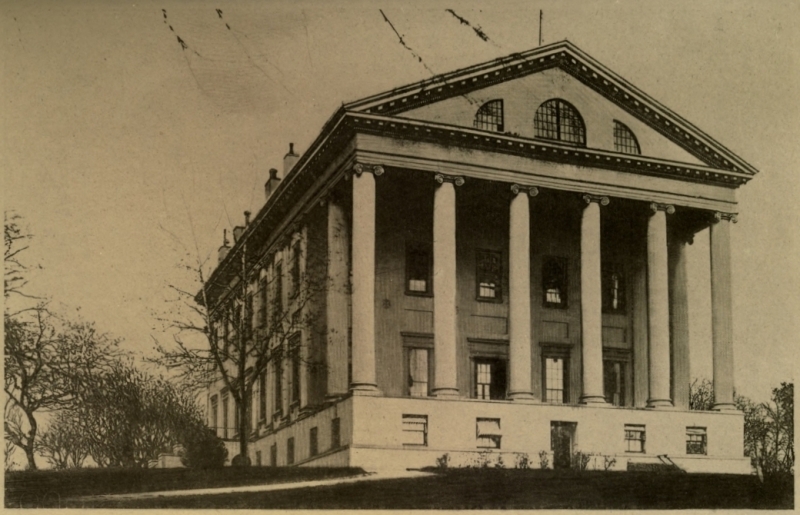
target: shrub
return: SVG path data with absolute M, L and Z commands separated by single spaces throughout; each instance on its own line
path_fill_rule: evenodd
M 527 453 L 516 453 L 515 458 L 516 456 L 515 468 L 520 469 L 530 469 L 530 461 L 529 457 Z
M 502 455 L 498 455 L 498 458 L 496 462 L 495 463 L 495 468 L 505 468 L 505 464 Z
M 612 468 L 613 468 L 617 461 L 616 458 L 609 456 L 603 456 L 604 460 L 604 471 L 608 471 Z
M 183 452 L 181 454 L 181 461 L 188 468 L 207 469 L 220 468 L 224 466 L 228 453 L 223 440 L 218 437 L 215 432 L 208 428 L 203 428 L 196 431 L 186 439 Z
M 577 449 L 573 454 L 572 465 L 575 470 L 579 471 L 583 471 L 587 470 L 588 465 L 592 457 L 592 453 L 585 453 Z
M 442 469 L 446 469 L 449 467 L 450 463 L 450 457 L 448 453 L 446 453 L 436 459 L 436 467 Z
M 549 454 L 547 451 L 543 450 L 538 453 L 539 461 L 539 465 L 541 469 L 548 469 L 549 467 Z

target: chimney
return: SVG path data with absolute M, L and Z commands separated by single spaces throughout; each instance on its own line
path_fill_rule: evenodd
M 234 238 L 234 242 L 238 242 L 246 227 L 242 226 L 235 226 L 233 232 Z
M 277 188 L 280 181 L 277 169 L 273 168 L 269 170 L 269 178 L 265 185 L 265 194 L 267 201 Z
M 230 246 L 228 245 L 227 234 L 227 229 L 224 229 L 223 235 L 223 245 L 219 248 L 218 253 L 218 263 L 222 262 L 228 254 L 230 250 Z
M 293 143 L 289 143 L 289 151 L 284 157 L 284 177 L 287 177 L 289 173 L 292 169 L 299 159 L 298 155 L 294 153 Z

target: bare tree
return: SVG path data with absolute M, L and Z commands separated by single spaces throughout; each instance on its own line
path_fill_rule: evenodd
M 33 298 L 22 290 L 27 283 L 26 273 L 27 267 L 20 259 L 20 255 L 29 248 L 28 242 L 33 236 L 21 227 L 21 218 L 18 214 L 5 211 L 4 216 L 4 295 L 7 300 L 11 295 L 16 295 Z
M 80 427 L 80 422 L 73 411 L 65 410 L 57 413 L 41 436 L 37 445 L 38 452 L 56 469 L 81 468 L 84 462 L 89 455 L 89 449 L 85 435 Z
M 241 460 L 247 464 L 252 401 L 255 386 L 271 362 L 282 359 L 288 349 L 307 368 L 323 367 L 321 360 L 293 346 L 292 338 L 300 327 L 311 328 L 319 315 L 314 308 L 314 300 L 328 287 L 325 272 L 326 258 L 312 260 L 292 236 L 286 236 L 281 246 L 293 256 L 290 270 L 279 267 L 266 276 L 258 272 L 266 263 L 259 247 L 244 240 L 231 250 L 226 262 L 231 274 L 208 274 L 209 258 L 201 258 L 196 246 L 193 258 L 183 263 L 181 268 L 191 276 L 190 287 L 169 286 L 177 295 L 177 307 L 162 320 L 173 329 L 173 342 L 168 347 L 157 343 L 158 363 L 178 372 L 182 380 L 199 390 L 207 388 L 220 381 L 228 391 L 234 402 Z M 224 292 L 225 300 L 220 300 L 218 292 Z
M 4 319 L 4 363 L 5 367 L 4 390 L 11 404 L 6 410 L 5 427 L 11 441 L 25 452 L 29 469 L 36 469 L 35 456 L 38 428 L 37 413 L 61 409 L 74 404 L 81 389 L 92 380 L 91 375 L 106 366 L 111 358 L 118 354 L 117 341 L 104 334 L 98 333 L 92 324 L 63 322 L 54 317 L 43 304 L 29 311 L 12 316 L 5 314 Z M 18 409 L 25 417 L 19 423 L 9 417 L 9 413 L 17 413 Z

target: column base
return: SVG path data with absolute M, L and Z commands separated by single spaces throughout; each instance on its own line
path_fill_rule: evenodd
M 376 384 L 366 383 L 355 383 L 351 385 L 350 390 L 351 394 L 355 396 L 378 396 L 382 395 Z
M 437 388 L 432 391 L 432 395 L 437 398 L 454 399 L 460 397 L 459 392 L 457 388 Z
M 712 411 L 736 411 L 737 407 L 732 403 L 717 403 L 719 404 L 714 404 L 712 408 Z
M 646 408 L 651 409 L 674 409 L 674 405 L 670 399 L 649 399 L 647 402 Z
M 609 405 L 604 396 L 592 395 L 585 395 L 580 397 L 579 402 L 581 404 L 606 405 Z
M 538 401 L 531 392 L 527 392 L 521 391 L 519 392 L 510 392 L 508 396 L 509 399 L 515 402 L 526 403 L 537 403 Z

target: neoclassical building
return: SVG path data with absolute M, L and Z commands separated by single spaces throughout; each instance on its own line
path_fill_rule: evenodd
M 743 416 L 733 405 L 733 378 L 730 232 L 737 213 L 736 190 L 758 172 L 718 142 L 568 42 L 560 42 L 460 70 L 344 105 L 332 116 L 303 155 L 287 154 L 283 176 L 272 170 L 265 205 L 245 227 L 237 228 L 233 249 L 224 248 L 207 288 L 212 315 L 244 305 L 254 344 L 271 336 L 261 329 L 278 309 L 292 313 L 284 318 L 290 338 L 264 344 L 279 346 L 256 384 L 252 407 L 251 460 L 262 465 L 361 466 L 366 468 L 430 466 L 443 459 L 456 466 L 501 458 L 506 466 L 547 459 L 549 466 L 566 467 L 578 452 L 593 454 L 590 469 L 615 459 L 614 470 L 636 463 L 673 463 L 690 472 L 751 472 L 743 452 Z M 714 411 L 689 411 L 689 347 L 686 247 L 704 228 L 709 232 L 712 300 Z M 217 386 L 208 392 L 209 423 L 224 438 L 235 438 L 233 401 Z M 232 293 L 245 253 L 246 300 Z M 304 281 L 325 285 L 307 296 L 298 294 Z

